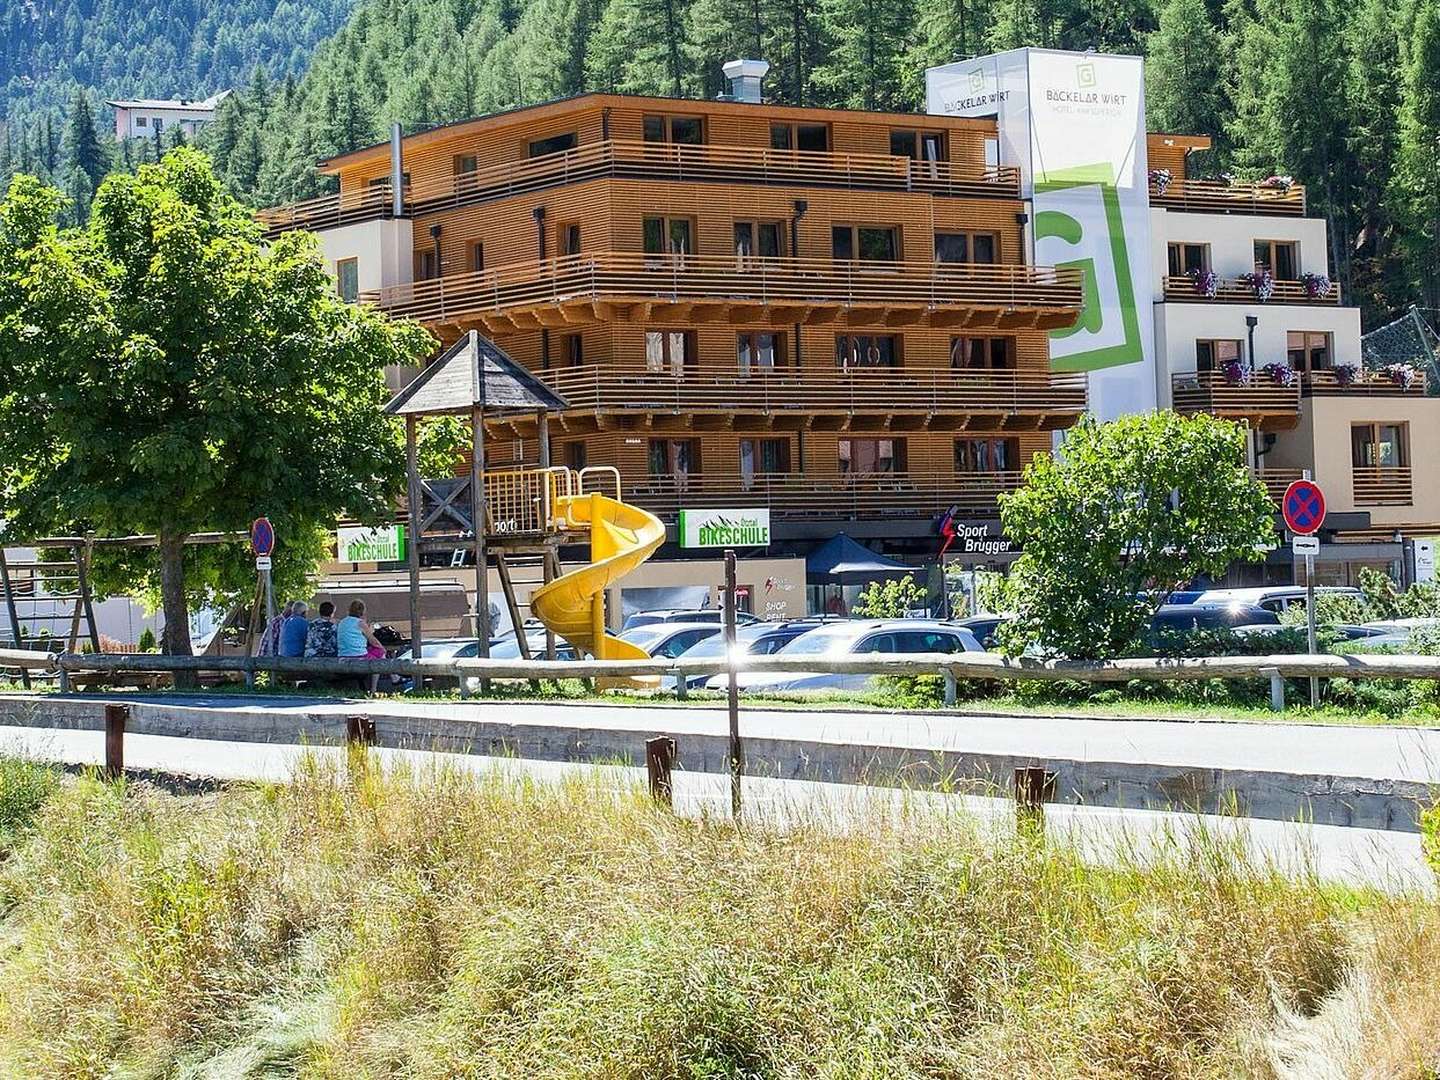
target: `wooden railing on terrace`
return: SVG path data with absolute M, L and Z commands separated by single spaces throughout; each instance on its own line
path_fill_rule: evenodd
M 910 472 L 849 474 L 820 476 L 797 472 L 751 474 L 699 472 L 683 476 L 650 476 L 626 482 L 625 498 L 664 518 L 673 519 L 681 508 L 764 507 L 781 516 L 827 518 L 927 518 L 936 516 L 955 506 L 963 513 L 992 516 L 997 512 L 996 495 L 1019 487 L 1020 471 L 967 474 L 943 474 Z
M 1081 302 L 1080 270 L 1007 264 L 943 264 L 928 262 L 850 262 L 810 259 L 645 254 L 637 252 L 597 252 L 508 265 L 487 271 L 447 276 L 363 293 L 361 298 L 394 315 L 441 323 L 480 312 L 548 306 L 579 301 L 720 302 L 734 304 L 931 309 L 943 307 L 1078 308 Z
M 1310 395 L 1328 396 L 1349 394 L 1373 396 L 1410 396 L 1423 397 L 1427 392 L 1427 380 L 1423 371 L 1416 370 L 1408 386 L 1404 384 L 1385 371 L 1366 369 L 1357 364 L 1349 381 L 1344 381 L 1334 368 L 1317 370 L 1303 373 L 1302 380 L 1304 392 Z
M 1087 404 L 1085 374 L 1035 371 L 891 367 L 836 367 L 813 363 L 802 366 L 758 367 L 743 372 L 733 365 L 654 370 L 640 364 L 615 363 L 545 370 L 535 373 L 577 409 L 613 411 L 771 411 L 879 412 L 927 410 L 933 412 L 1082 412 Z
M 1352 472 L 1352 484 L 1353 500 L 1356 505 L 1382 506 L 1387 505 L 1408 506 L 1413 504 L 1412 471 L 1410 467 L 1384 466 L 1354 466 Z
M 777 185 L 927 193 L 948 196 L 1019 198 L 1019 173 L 1011 166 L 991 168 L 954 163 L 919 161 L 900 156 L 781 150 L 766 147 L 679 144 L 608 140 L 530 159 L 497 162 L 470 172 L 415 183 L 406 189 L 406 214 L 421 214 L 594 179 L 620 178 Z M 332 196 L 260 211 L 259 217 L 272 232 L 298 228 L 326 228 L 360 219 L 372 200 L 368 191 L 340 198 Z M 383 203 L 371 217 L 389 211 L 388 183 Z
M 1172 400 L 1175 411 L 1185 413 L 1205 412 L 1220 415 L 1298 414 L 1300 403 L 1300 386 L 1298 378 L 1288 386 L 1281 385 L 1263 373 L 1252 374 L 1238 382 L 1229 381 L 1221 371 L 1172 374 Z
M 1303 478 L 1303 470 L 1296 468 L 1262 468 L 1254 470 L 1255 475 L 1265 486 L 1269 495 L 1278 505 L 1290 483 Z
M 1162 194 L 1153 179 L 1150 184 L 1150 200 L 1152 204 L 1180 211 L 1215 213 L 1241 213 L 1303 216 L 1306 210 L 1305 187 L 1296 183 L 1286 188 L 1255 183 L 1190 180 L 1177 177 L 1170 182 Z
M 383 218 L 391 215 L 393 209 L 390 184 L 388 180 L 342 194 L 337 192 L 311 199 L 258 211 L 255 216 L 265 228 L 266 236 L 272 237 L 283 232 L 297 229 L 318 230 Z
M 1260 302 L 1253 287 L 1242 278 L 1219 278 L 1215 296 L 1208 297 L 1198 290 L 1194 279 L 1188 275 L 1166 275 L 1163 280 L 1164 299 L 1168 301 L 1205 303 L 1255 303 Z M 1266 302 L 1272 304 L 1304 304 L 1336 306 L 1340 304 L 1340 287 L 1333 282 L 1326 295 L 1312 295 L 1301 280 L 1274 279 L 1273 291 Z

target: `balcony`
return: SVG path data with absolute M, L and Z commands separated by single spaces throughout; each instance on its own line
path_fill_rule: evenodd
M 673 521 L 680 509 L 713 509 L 733 507 L 767 508 L 779 516 L 791 518 L 854 519 L 934 518 L 953 507 L 965 515 L 992 517 L 997 513 L 997 494 L 1017 489 L 1022 479 L 1019 471 L 972 474 L 868 473 L 817 477 L 798 473 L 760 473 L 749 476 L 733 473 L 695 473 L 684 476 L 651 476 L 625 483 L 626 498 L 662 517 Z
M 1234 419 L 1245 420 L 1257 427 L 1293 427 L 1299 422 L 1300 386 L 1298 379 L 1285 386 L 1263 374 L 1247 373 L 1238 381 L 1227 378 L 1222 371 L 1172 374 L 1172 406 L 1176 412 L 1191 414 L 1201 412 Z
M 417 215 L 481 203 L 519 194 L 597 179 L 627 179 L 769 185 L 919 193 L 945 196 L 1019 198 L 1019 173 L 1015 167 L 987 167 L 883 155 L 777 150 L 764 147 L 677 144 L 608 140 L 534 158 L 496 163 L 474 171 L 412 184 L 407 190 L 406 213 Z M 368 190 L 342 200 L 335 196 L 260 211 L 258 216 L 272 233 L 296 228 L 319 229 L 363 219 Z
M 1277 503 L 1277 510 L 1287 488 L 1292 482 L 1302 479 L 1304 475 L 1303 470 L 1296 468 L 1261 468 L 1254 470 L 1254 474 L 1265 486 L 1268 494 Z
M 668 415 L 684 426 L 704 429 L 708 424 L 751 430 L 832 428 L 902 430 L 946 429 L 951 430 L 1043 430 L 1068 426 L 1086 407 L 1086 379 L 1083 374 L 1036 371 L 868 367 L 837 368 L 816 363 L 802 367 L 755 368 L 743 373 L 734 366 L 705 366 L 677 372 L 630 364 L 606 364 L 539 371 L 536 375 L 565 398 L 573 410 L 603 416 L 607 424 L 625 425 L 627 414 L 648 426 L 663 430 Z
M 325 195 L 312 199 L 258 211 L 255 216 L 264 227 L 266 238 L 272 238 L 284 232 L 298 229 L 319 230 L 389 217 L 393 211 L 390 182 L 386 180 L 355 191 Z
M 1340 304 L 1340 288 L 1332 282 L 1323 296 L 1303 280 L 1274 280 L 1272 292 L 1267 300 L 1260 300 L 1254 288 L 1243 277 L 1221 278 L 1217 281 L 1215 295 L 1209 296 L 1199 290 L 1195 279 L 1188 275 L 1166 275 L 1163 280 L 1163 296 L 1166 301 L 1197 303 L 1293 304 L 1335 306 Z
M 1082 303 L 1080 270 L 1003 264 L 946 264 L 911 262 L 839 262 L 830 260 L 644 254 L 635 252 L 598 252 L 509 265 L 488 271 L 443 277 L 366 293 L 360 297 L 390 314 L 458 328 L 481 327 L 490 334 L 576 326 L 619 319 L 692 323 L 711 320 L 732 324 L 787 325 L 797 323 L 897 327 L 919 325 L 964 328 L 1056 328 L 1072 324 Z
M 1353 466 L 1352 471 L 1352 485 L 1353 501 L 1356 506 L 1409 506 L 1413 504 L 1412 471 L 1410 467 L 1385 466 Z
M 1293 184 L 1287 188 L 1253 183 L 1233 183 L 1175 178 L 1166 187 L 1163 194 L 1153 179 L 1150 184 L 1150 200 L 1153 205 L 1184 212 L 1262 214 L 1304 216 L 1306 209 L 1305 188 L 1301 185 Z
M 1427 380 L 1423 371 L 1411 369 L 1409 376 L 1387 370 L 1366 369 L 1357 364 L 1302 373 L 1303 392 L 1308 396 L 1341 396 L 1424 397 L 1427 392 Z

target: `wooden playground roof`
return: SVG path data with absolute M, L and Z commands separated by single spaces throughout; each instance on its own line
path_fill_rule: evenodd
M 397 416 L 467 413 L 477 406 L 486 411 L 558 412 L 568 407 L 565 399 L 546 386 L 491 341 L 472 330 L 446 350 L 384 407 L 386 412 Z

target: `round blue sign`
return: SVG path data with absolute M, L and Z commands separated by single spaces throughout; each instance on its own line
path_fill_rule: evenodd
M 262 517 L 253 521 L 250 532 L 252 551 L 258 557 L 268 556 L 272 554 L 275 542 L 275 534 L 274 529 L 268 518 Z

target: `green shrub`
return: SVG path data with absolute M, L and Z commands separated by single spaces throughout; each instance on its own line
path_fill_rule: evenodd
M 138 650 L 143 653 L 155 652 L 157 649 L 157 640 L 153 629 L 146 627 L 139 638 L 138 645 Z
M 13 847 L 16 839 L 30 828 L 39 810 L 58 788 L 59 778 L 57 770 L 49 766 L 14 757 L 0 756 L 0 854 Z

